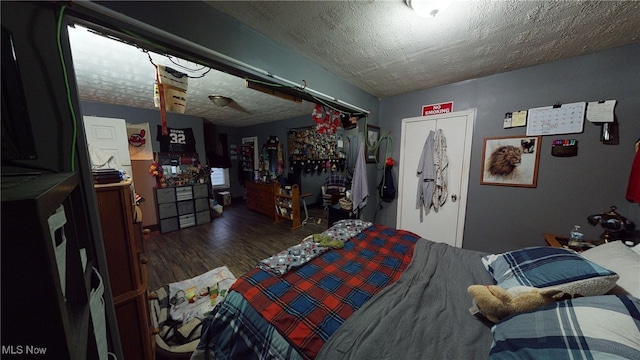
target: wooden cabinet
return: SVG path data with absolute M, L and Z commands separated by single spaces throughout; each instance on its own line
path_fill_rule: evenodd
M 250 209 L 267 215 L 274 221 L 276 221 L 275 202 L 274 195 L 279 187 L 279 183 L 261 183 L 250 181 L 245 182 L 246 188 L 246 206 Z
M 298 184 L 288 185 L 282 187 L 278 187 L 274 195 L 274 200 L 276 212 L 276 222 L 279 222 L 285 219 L 292 221 L 292 230 L 296 229 L 302 226 L 300 215 L 300 196 Z
M 2 322 L 2 357 L 12 355 L 58 359 L 98 359 L 98 352 L 91 319 L 90 298 L 92 268 L 97 267 L 93 240 L 89 226 L 84 193 L 80 185 L 80 176 L 75 173 L 53 174 L 2 178 L 1 280 Z
M 156 189 L 155 193 L 156 197 L 157 211 L 161 233 L 164 233 L 210 222 L 211 218 L 209 202 L 209 198 L 208 183 L 201 184 L 162 188 Z
M 146 271 L 146 261 L 142 239 L 142 228 L 141 223 L 135 223 L 134 199 L 131 187 L 131 180 L 113 184 L 95 185 L 96 194 L 109 272 L 109 276 L 123 352 L 124 360 L 146 360 L 155 358 L 155 350 L 153 343 L 148 298 L 148 287 Z

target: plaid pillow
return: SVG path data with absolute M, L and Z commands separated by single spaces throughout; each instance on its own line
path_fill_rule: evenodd
M 507 289 L 517 286 L 527 286 L 539 288 L 553 287 L 561 289 L 567 293 L 575 295 L 591 296 L 604 294 L 614 287 L 619 276 L 614 272 L 604 268 L 584 258 L 574 251 L 562 248 L 548 247 L 530 247 L 514 251 L 484 256 L 482 260 L 483 264 L 499 286 Z
M 516 359 L 640 359 L 640 300 L 631 296 L 602 295 L 604 296 L 585 297 L 557 302 L 527 313 L 520 314 L 507 318 L 493 327 L 492 332 L 494 340 L 490 354 L 490 360 Z

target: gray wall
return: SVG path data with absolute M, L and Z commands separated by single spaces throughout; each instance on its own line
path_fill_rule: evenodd
M 454 110 L 478 109 L 473 138 L 468 199 L 463 248 L 494 252 L 544 244 L 542 232 L 566 235 L 574 224 L 581 225 L 587 238 L 595 239 L 602 233 L 601 229 L 587 225 L 586 216 L 609 210 L 610 205 L 616 205 L 620 213 L 640 224 L 640 207 L 624 199 L 634 153 L 634 143 L 640 136 L 640 61 L 640 45 L 632 45 L 602 52 L 421 91 L 381 100 L 380 113 L 382 132 L 389 130 L 399 139 L 402 118 L 419 116 L 422 105 L 454 100 Z M 620 125 L 620 145 L 606 145 L 599 142 L 600 126 L 585 121 L 583 133 L 543 137 L 537 187 L 532 188 L 480 185 L 483 138 L 525 134 L 525 128 L 503 129 L 502 122 L 506 112 L 552 105 L 557 102 L 567 103 L 615 98 L 618 102 L 615 112 Z M 550 156 L 552 140 L 572 138 L 579 141 L 578 156 L 564 158 Z M 396 219 L 396 202 L 385 206 L 378 221 L 394 227 Z M 399 158 L 399 142 L 395 141 L 394 158 Z

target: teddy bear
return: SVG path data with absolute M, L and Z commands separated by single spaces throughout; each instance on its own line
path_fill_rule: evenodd
M 470 285 L 466 291 L 473 297 L 474 306 L 468 310 L 474 315 L 482 314 L 485 318 L 493 323 L 497 323 L 502 319 L 510 315 L 533 310 L 544 305 L 568 298 L 572 295 L 565 293 L 562 289 L 552 288 L 541 289 L 525 286 L 518 286 L 507 290 L 497 285 Z

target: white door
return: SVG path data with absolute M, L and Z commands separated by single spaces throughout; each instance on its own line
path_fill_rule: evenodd
M 397 224 L 398 228 L 413 232 L 426 239 L 438 242 L 443 242 L 458 247 L 462 246 L 463 233 L 466 208 L 473 126 L 475 119 L 475 109 L 438 115 L 403 119 L 401 136 L 399 174 Z M 448 198 L 442 207 L 436 213 L 433 209 L 420 220 L 420 210 L 416 208 L 416 201 L 418 182 L 417 170 L 423 147 L 430 131 L 441 128 L 446 139 L 448 164 Z
M 98 117 L 88 116 L 83 116 L 84 123 L 87 140 L 89 144 L 114 157 L 115 161 L 122 166 L 122 169 L 133 178 L 129 150 L 126 122 L 124 119 Z

